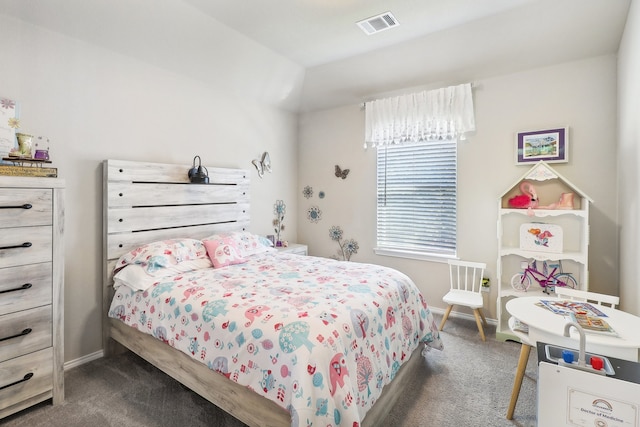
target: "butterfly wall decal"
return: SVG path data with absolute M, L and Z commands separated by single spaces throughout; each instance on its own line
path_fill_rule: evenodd
M 339 178 L 346 179 L 346 178 L 350 171 L 349 169 L 345 169 L 343 170 L 337 165 L 335 165 L 335 176 Z
M 259 177 L 262 178 L 265 172 L 272 172 L 269 153 L 265 151 L 260 159 L 255 159 L 251 162 L 256 168 L 258 172 Z

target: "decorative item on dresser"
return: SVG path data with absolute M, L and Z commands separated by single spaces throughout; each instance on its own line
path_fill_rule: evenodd
M 35 404 L 51 398 L 54 405 L 64 401 L 63 344 L 63 283 L 64 181 L 59 179 L 0 176 L 0 419 Z

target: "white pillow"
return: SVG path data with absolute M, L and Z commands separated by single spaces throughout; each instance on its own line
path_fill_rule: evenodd
M 178 264 L 171 265 L 153 273 L 149 274 L 144 266 L 139 264 L 130 264 L 126 266 L 114 275 L 114 290 L 124 284 L 133 290 L 140 291 L 146 290 L 156 283 L 163 279 L 170 278 L 183 273 L 199 269 L 213 267 L 210 258 L 202 258 L 200 259 L 190 260 L 184 261 Z

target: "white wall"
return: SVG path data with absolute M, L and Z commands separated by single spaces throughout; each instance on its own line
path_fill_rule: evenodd
M 477 87 L 474 91 L 477 131 L 466 141 L 459 142 L 459 257 L 487 262 L 489 275 L 495 284 L 497 249 L 496 227 L 497 213 L 497 197 L 517 181 L 529 166 L 515 166 L 514 145 L 515 132 L 565 126 L 570 128 L 570 163 L 552 165 L 564 176 L 595 200 L 591 212 L 590 285 L 592 290 L 616 294 L 618 270 L 616 204 L 616 57 L 605 56 L 476 81 Z M 298 236 L 301 241 L 308 244 L 312 255 L 331 256 L 337 249 L 337 244 L 330 240 L 328 230 L 333 225 L 342 226 L 346 237 L 358 240 L 360 250 L 351 260 L 383 264 L 397 268 L 409 275 L 418 285 L 433 306 L 444 307 L 441 299 L 448 286 L 446 266 L 441 263 L 378 256 L 374 254 L 376 206 L 375 197 L 375 151 L 363 149 L 364 112 L 358 104 L 344 107 L 304 114 L 300 119 Z M 320 222 L 312 223 L 306 219 L 306 210 L 313 205 L 319 206 L 323 214 Z M 494 286 L 485 306 L 491 317 L 496 317 L 495 305 L 497 291 Z M 346 181 L 334 177 L 334 164 L 352 169 Z M 305 200 L 301 192 L 306 184 L 314 188 L 314 197 Z M 318 190 L 326 191 L 326 197 L 322 200 L 317 197 Z
M 296 208 L 296 115 L 261 103 L 265 88 L 256 82 L 263 81 L 268 70 L 286 68 L 289 72 L 270 76 L 270 90 L 281 93 L 292 89 L 291 71 L 297 71 L 301 76 L 304 71 L 276 54 L 266 54 L 263 47 L 256 47 L 256 56 L 244 38 L 238 45 L 232 37 L 226 39 L 225 48 L 243 47 L 236 52 L 248 69 L 242 72 L 242 82 L 237 80 L 237 75 L 212 68 L 210 73 L 219 73 L 216 86 L 170 72 L 89 44 L 46 31 L 0 14 L 0 50 L 3 54 L 3 65 L 0 69 L 0 96 L 19 101 L 21 111 L 21 132 L 50 137 L 52 163 L 66 182 L 65 361 L 73 360 L 101 349 L 102 239 L 102 161 L 109 158 L 158 162 L 191 164 L 194 155 L 200 155 L 206 166 L 251 168 L 252 231 L 265 234 L 270 233 L 274 201 L 283 198 L 293 212 Z M 250 162 L 264 152 L 269 150 L 274 172 L 260 180 Z M 296 219 L 288 217 L 285 237 L 295 241 Z M 214 59 L 217 52 L 208 52 Z
M 640 81 L 638 77 L 640 73 L 640 4 L 632 1 L 619 53 L 618 70 L 619 160 L 618 166 L 619 177 L 620 243 L 620 278 L 621 308 L 636 315 L 640 315 L 640 289 L 638 277 L 640 270 L 640 255 L 639 250 L 640 230 L 638 226 L 640 187 L 638 168 L 640 161 L 640 153 L 638 149 L 640 142 Z
M 67 183 L 66 230 L 65 359 L 69 361 L 101 349 L 101 232 L 101 162 L 108 158 L 188 163 L 198 153 L 209 166 L 252 168 L 250 160 L 269 150 L 275 172 L 260 180 L 252 170 L 252 230 L 270 234 L 273 202 L 280 198 L 287 203 L 285 239 L 307 243 L 313 255 L 332 256 L 338 248 L 327 233 L 332 225 L 341 225 L 347 238 L 355 238 L 361 246 L 353 261 L 373 262 L 398 268 L 413 278 L 433 305 L 442 307 L 441 297 L 448 283 L 443 264 L 377 256 L 371 251 L 375 243 L 375 151 L 362 149 L 364 114 L 358 104 L 296 116 L 266 104 L 260 89 L 266 70 L 288 70 L 270 76 L 269 93 L 292 92 L 292 65 L 277 55 L 269 56 L 261 47 L 257 56 L 242 40 L 243 63 L 254 64 L 255 82 L 245 68 L 242 79 L 212 68 L 210 73 L 220 73 L 215 86 L 79 41 L 51 33 L 0 14 L 0 50 L 4 55 L 4 66 L 0 68 L 0 96 L 20 101 L 22 132 L 50 136 L 53 163 Z M 592 290 L 617 294 L 618 271 L 616 205 L 616 58 L 606 56 L 477 81 L 475 92 L 477 133 L 459 145 L 460 164 L 460 257 L 488 262 L 490 276 L 495 279 L 496 244 L 496 197 L 527 170 L 513 164 L 514 132 L 563 125 L 570 126 L 571 162 L 556 169 L 593 198 L 590 265 Z M 639 7 L 632 5 L 620 66 L 620 86 L 631 95 L 621 94 L 621 191 L 630 198 L 622 200 L 622 249 L 624 254 L 622 298 L 635 299 L 638 311 L 637 270 L 636 188 L 638 87 L 632 76 L 639 73 L 638 36 Z M 306 220 L 306 210 L 315 204 L 322 210 L 322 220 L 316 224 Z M 334 177 L 335 164 L 352 169 L 346 181 Z M 301 193 L 305 185 L 313 186 L 314 197 L 306 200 Z M 486 303 L 495 318 L 495 288 Z M 321 189 L 327 196 L 321 200 L 316 196 Z M 227 47 L 233 50 L 234 40 L 229 38 Z

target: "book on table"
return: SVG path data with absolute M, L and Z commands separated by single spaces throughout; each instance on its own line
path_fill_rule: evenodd
M 615 331 L 605 320 L 600 317 L 592 316 L 582 313 L 571 313 L 567 318 L 581 326 L 586 333 L 594 333 L 617 336 L 618 335 Z
M 542 307 L 551 311 L 556 314 L 564 316 L 568 321 L 572 321 L 581 326 L 586 333 L 595 333 L 616 336 L 618 335 L 605 319 L 607 315 L 591 304 L 587 302 L 548 300 L 541 300 L 539 304 Z
M 540 300 L 540 305 L 557 314 L 566 315 L 570 315 L 571 313 L 580 314 L 585 314 L 594 317 L 607 317 L 607 315 L 597 308 L 588 302 L 584 302 L 560 300 Z

